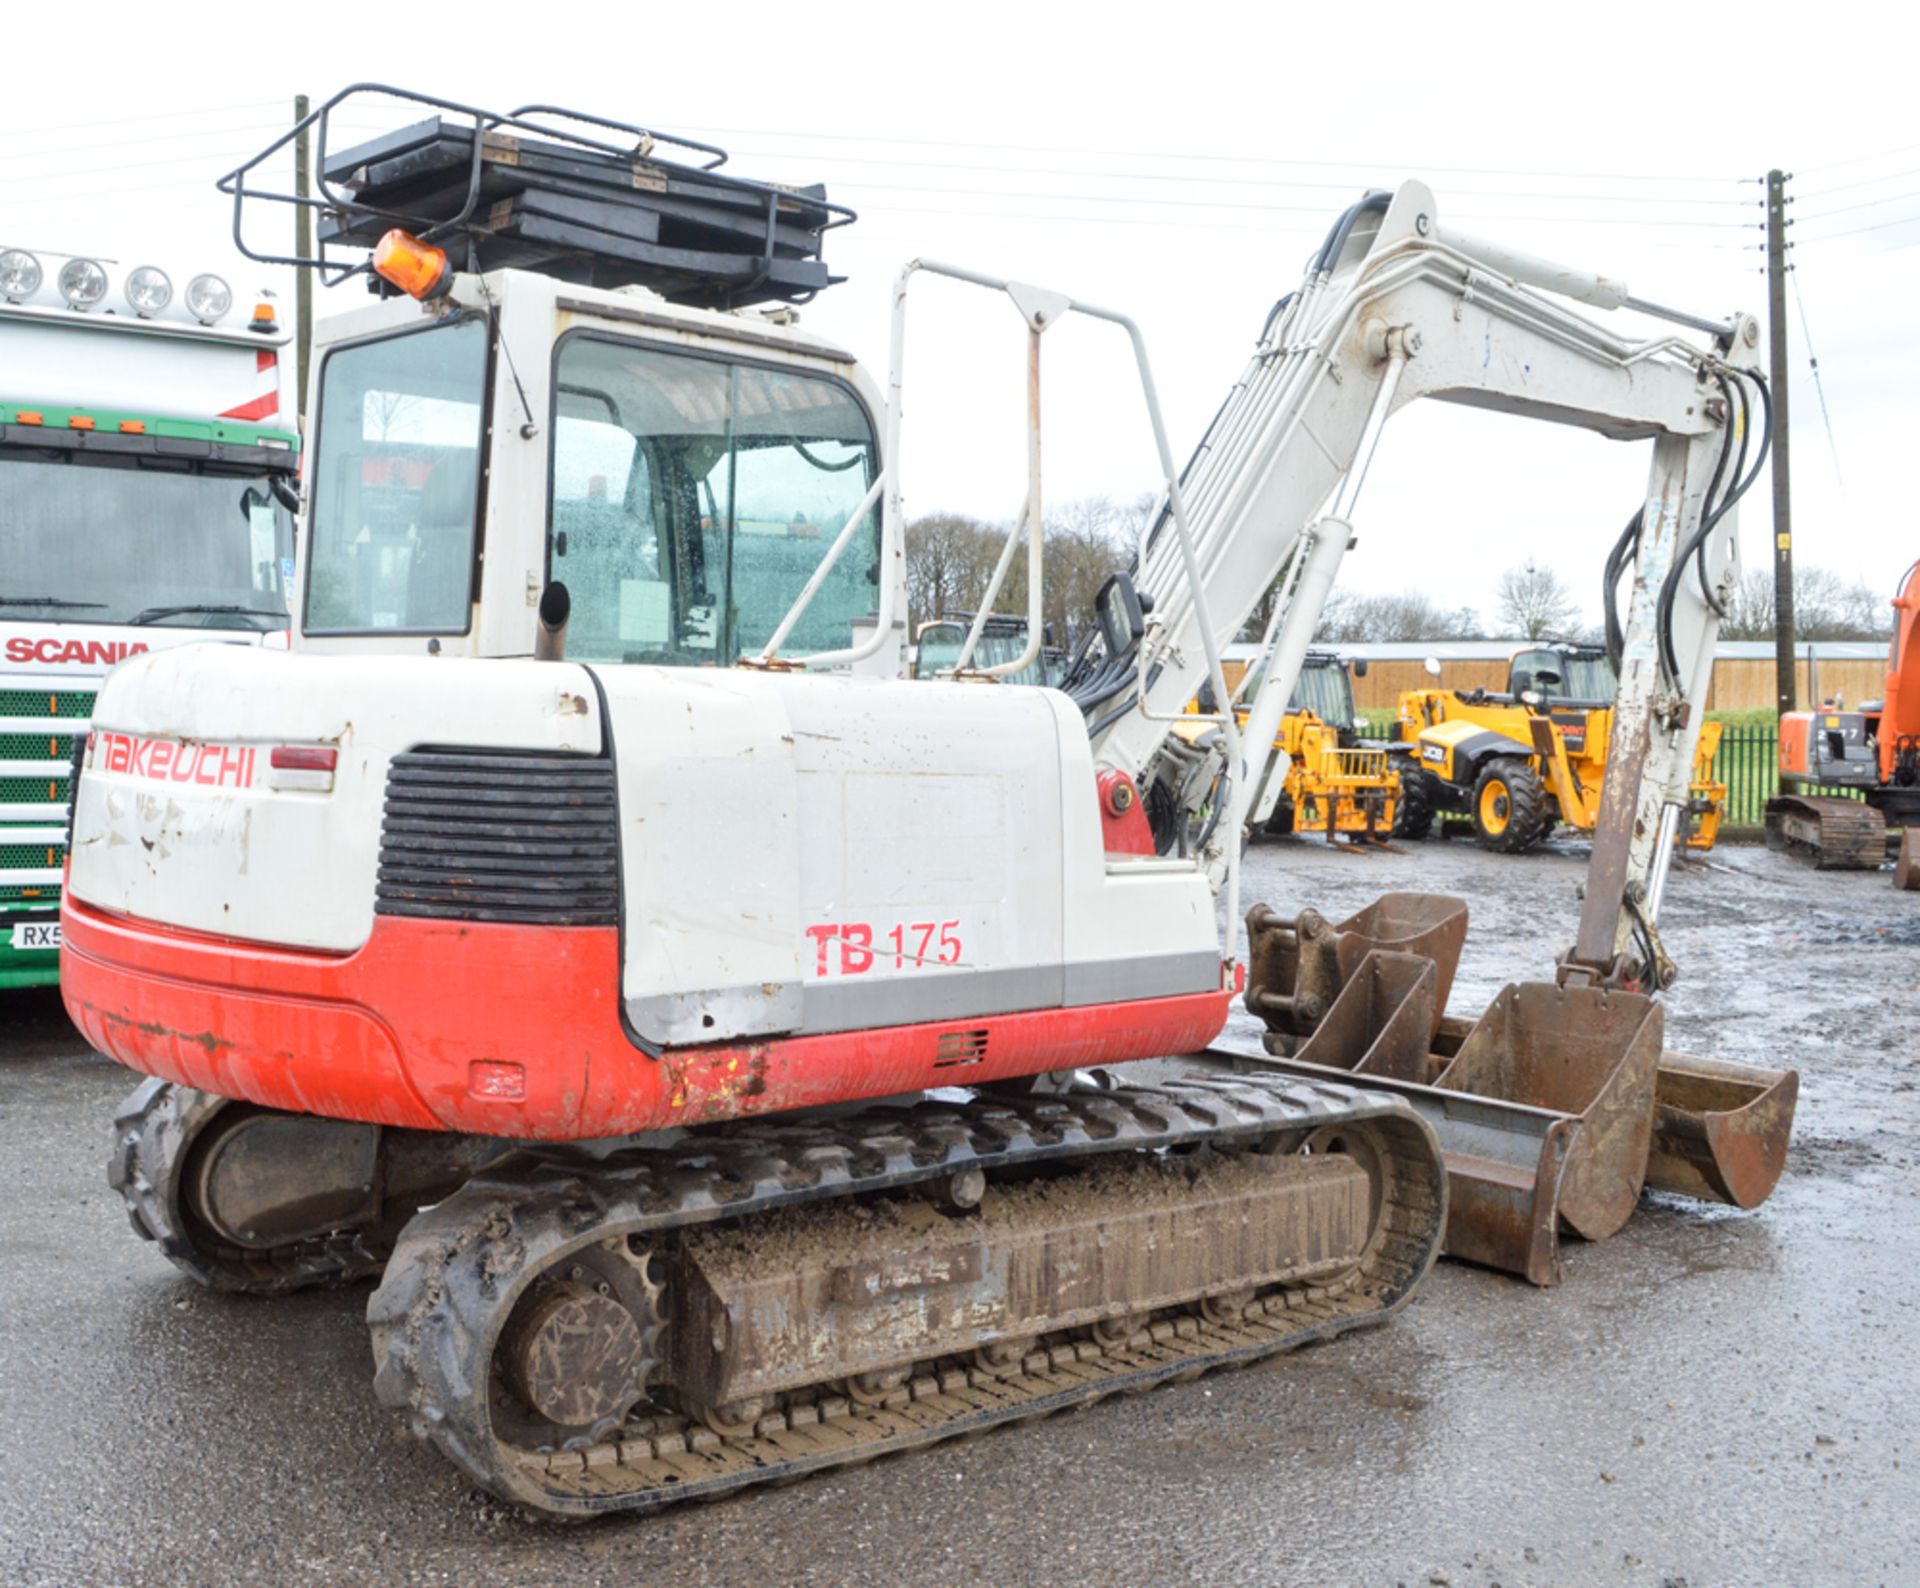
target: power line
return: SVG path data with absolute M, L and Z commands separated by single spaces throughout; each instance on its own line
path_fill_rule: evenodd
M 1816 237 L 1796 239 L 1796 243 L 1819 242 L 1848 237 L 1895 227 L 1920 223 L 1920 215 L 1914 215 L 1849 229 Z
M 10 211 L 29 208 L 46 209 L 103 198 L 196 188 L 213 192 L 213 179 L 210 175 L 103 189 L 62 190 L 42 195 L 11 196 L 6 200 Z M 230 205 L 224 213 L 231 214 Z
M 1795 224 L 1812 222 L 1838 215 L 1850 213 L 1891 203 L 1920 198 L 1920 190 L 1869 200 L 1824 211 L 1811 215 L 1795 216 Z
M 141 135 L 137 142 L 143 147 L 154 144 L 245 135 L 280 129 L 281 123 L 253 123 L 247 125 L 200 129 L 152 136 Z M 102 143 L 73 146 L 63 145 L 59 151 L 63 154 L 87 153 L 126 147 L 127 140 L 119 139 Z M 0 154 L 0 164 L 25 157 Z
M 1046 153 L 1109 158 L 1220 163 L 1326 170 L 1351 169 L 1367 172 L 1394 166 L 1457 174 L 1634 182 L 1666 185 L 1685 183 L 1731 185 L 1740 179 L 1732 176 L 1649 175 L 1634 173 L 1444 166 L 1421 162 L 1296 160 L 1273 157 L 1152 150 L 1117 150 L 1070 146 L 973 142 L 964 140 L 890 137 L 874 138 L 863 135 L 790 131 L 786 129 L 749 129 L 691 125 L 677 130 L 709 136 L 791 139 L 850 143 L 856 145 L 980 149 L 1011 153 Z
M 912 183 L 852 182 L 844 186 L 854 192 L 903 192 L 1042 202 L 1096 203 L 1163 208 L 1232 210 L 1268 213 L 1299 213 L 1324 216 L 1327 212 L 1324 205 L 1127 196 L 962 187 L 942 187 Z M 1644 218 L 1631 221 L 1619 217 L 1515 215 L 1464 211 L 1460 218 L 1471 220 L 1518 221 L 1543 224 L 1600 224 L 1617 227 L 1626 224 L 1669 227 L 1750 229 L 1752 223 L 1727 220 L 1690 221 L 1667 218 Z
M 1803 195 L 1818 198 L 1824 198 L 1832 195 L 1920 174 L 1920 167 L 1911 167 L 1898 172 L 1886 173 L 1872 177 L 1814 190 L 1811 194 Z
M 209 170 L 208 185 L 232 168 L 226 161 L 234 157 L 207 152 L 171 156 L 156 160 L 140 162 L 121 162 L 57 171 L 0 177 L 0 185 L 11 186 L 23 183 L 62 184 L 73 178 L 184 165 L 199 165 Z
M 1806 168 L 1809 171 L 1819 171 L 1830 170 L 1912 152 L 1920 149 L 1920 144 L 1910 144 L 1868 154 L 1864 154 L 1837 161 L 1829 162 Z
M 1172 183 L 1353 192 L 1355 184 L 1351 179 L 1321 180 L 1302 178 L 1198 177 L 1185 173 L 1159 173 L 1024 165 L 983 165 L 976 162 L 949 162 L 875 156 L 834 154 L 821 156 L 822 163 L 861 164 L 915 170 L 948 170 L 1001 174 L 1065 176 L 1117 181 Z M 1608 203 L 1706 204 L 1745 207 L 1748 201 L 1741 199 L 1718 199 L 1647 195 L 1517 191 L 1493 189 L 1448 189 L 1449 196 L 1527 200 L 1590 201 Z M 777 159 L 785 156 L 785 150 L 737 150 L 732 153 L 751 159 Z
M 1801 319 L 1804 339 L 1807 343 L 1809 362 L 1828 440 L 1837 481 L 1844 495 L 1844 486 L 1833 429 L 1820 375 L 1818 360 L 1814 350 L 1803 300 L 1798 283 L 1798 266 L 1788 271 L 1788 279 L 1792 283 L 1796 305 Z
M 289 102 L 285 98 L 217 107 L 203 107 L 164 112 L 151 112 L 139 115 L 49 126 L 38 126 L 22 129 L 0 130 L 0 137 L 40 137 L 50 133 L 85 130 L 107 126 L 127 125 L 140 122 L 226 114 L 283 106 Z
M 884 210 L 873 212 L 873 218 L 884 221 L 896 215 L 921 214 L 953 218 L 983 218 L 1054 225 L 1114 225 L 1140 227 L 1150 223 L 1138 217 L 1073 214 L 1050 211 L 1017 211 L 987 208 L 956 209 L 950 206 L 920 206 L 888 204 Z M 1311 224 L 1264 226 L 1243 223 L 1182 220 L 1180 230 L 1227 231 L 1300 238 L 1310 243 L 1320 237 L 1323 229 Z M 1688 250 L 1740 251 L 1746 246 L 1727 242 L 1690 242 L 1638 239 L 1635 246 Z M 865 240 L 878 240 L 878 233 L 863 228 L 852 235 Z M 1515 217 L 1479 217 L 1484 219 L 1511 220 Z M 1591 222 L 1616 227 L 1615 221 Z

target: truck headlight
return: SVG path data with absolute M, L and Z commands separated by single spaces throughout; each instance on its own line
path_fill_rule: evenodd
M 127 303 L 143 319 L 163 311 L 171 301 L 173 290 L 169 277 L 158 267 L 142 266 L 135 269 L 127 278 L 124 290 Z
M 36 256 L 22 249 L 8 249 L 0 252 L 0 295 L 12 302 L 20 302 L 37 291 L 43 278 L 42 268 Z
M 83 310 L 99 302 L 105 295 L 108 283 L 105 271 L 98 263 L 89 259 L 76 257 L 71 259 L 62 268 L 57 279 L 58 291 L 73 308 Z
M 187 308 L 202 324 L 212 324 L 228 312 L 233 302 L 231 289 L 223 279 L 211 273 L 203 273 L 192 278 L 187 287 L 185 301 Z

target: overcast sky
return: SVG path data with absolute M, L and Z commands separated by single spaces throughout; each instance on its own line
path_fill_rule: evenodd
M 1920 549 L 1906 468 L 1915 449 L 1920 156 L 1904 42 L 1887 29 L 1893 8 L 1836 6 L 1776 37 L 1760 11 L 1658 7 L 1350 10 L 1351 24 L 1263 7 L 865 6 L 671 9 L 574 1 L 512 31 L 508 8 L 275 8 L 201 22 L 155 7 L 15 8 L 0 106 L 0 243 L 66 250 L 227 273 L 240 294 L 284 281 L 234 256 L 215 176 L 273 138 L 296 90 L 320 97 L 367 77 L 500 108 L 544 100 L 722 143 L 741 175 L 825 184 L 862 219 L 834 236 L 829 261 L 851 279 L 803 312 L 806 324 L 847 344 L 885 381 L 890 283 L 901 261 L 924 254 L 1055 287 L 1132 314 L 1145 329 L 1177 454 L 1183 459 L 1242 366 L 1262 320 L 1340 208 L 1366 187 L 1427 180 L 1446 223 L 1621 278 L 1640 296 L 1714 316 L 1765 309 L 1759 181 L 1770 165 L 1794 172 L 1797 306 L 1790 295 L 1794 512 L 1798 557 L 1888 591 Z M 1647 448 L 1431 403 L 1403 412 L 1389 429 L 1355 517 L 1360 539 L 1342 577 L 1356 591 L 1424 588 L 1444 603 L 1490 611 L 1498 572 L 1531 556 L 1553 565 L 1593 615 L 1602 558 L 1644 487 Z M 1004 299 L 922 279 L 910 323 L 903 478 L 909 508 L 1008 517 L 1024 496 L 1023 329 Z M 1132 497 L 1157 476 L 1125 344 L 1110 330 L 1072 323 L 1046 339 L 1047 492 Z M 1770 510 L 1763 480 L 1742 515 L 1747 566 L 1770 561 Z M 1809 370 L 1810 330 L 1832 432 Z

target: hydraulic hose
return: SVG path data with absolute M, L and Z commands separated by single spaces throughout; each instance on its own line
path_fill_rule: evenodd
M 1752 486 L 1765 464 L 1770 450 L 1772 415 L 1771 398 L 1765 379 L 1756 372 L 1734 372 L 1734 380 L 1751 379 L 1760 395 L 1762 410 L 1761 441 L 1751 469 L 1743 476 L 1739 476 L 1716 507 L 1712 508 L 1679 551 L 1663 582 L 1657 604 L 1656 628 L 1659 635 L 1662 667 L 1672 688 L 1682 688 L 1672 630 L 1673 605 L 1687 564 L 1703 546 L 1718 524 Z M 1732 416 L 1720 459 L 1706 498 L 1711 503 L 1732 447 Z
M 1619 617 L 1617 601 L 1619 579 L 1629 557 L 1636 553 L 1644 519 L 1644 506 L 1634 514 L 1607 557 L 1603 579 L 1603 595 L 1602 606 L 1605 628 L 1605 644 L 1608 657 L 1617 677 L 1620 671 L 1624 650 L 1624 629 Z

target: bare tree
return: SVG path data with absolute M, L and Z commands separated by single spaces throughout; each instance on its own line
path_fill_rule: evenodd
M 1563 634 L 1578 621 L 1578 609 L 1565 585 L 1551 569 L 1529 562 L 1507 570 L 1501 577 L 1497 590 L 1497 621 L 1508 636 L 1534 640 Z
M 1443 609 L 1423 593 L 1409 591 L 1396 594 L 1362 595 L 1336 591 L 1324 609 L 1314 639 L 1324 643 L 1349 643 L 1465 639 L 1482 637 L 1482 627 L 1478 615 L 1470 608 Z
M 1004 532 L 984 522 L 961 515 L 941 514 L 918 519 L 907 526 L 905 546 L 910 628 L 915 633 L 923 622 L 951 611 L 969 610 L 984 592 Z
M 1043 533 L 1043 617 L 1056 644 L 1068 647 L 1092 621 L 1094 596 L 1114 570 L 1129 563 L 1142 508 L 1122 508 L 1105 496 L 1066 500 L 1047 510 Z M 923 621 L 951 612 L 974 612 L 981 601 L 1013 525 L 939 513 L 909 524 L 906 545 L 910 621 L 915 631 Z M 1024 616 L 1027 608 L 1027 557 L 1023 537 L 993 606 L 1001 613 Z
M 1892 630 L 1889 600 L 1860 582 L 1849 583 L 1829 570 L 1810 566 L 1794 570 L 1794 622 L 1796 640 L 1873 640 L 1887 637 Z M 1771 640 L 1775 631 L 1775 586 L 1772 571 L 1761 569 L 1745 573 L 1729 599 L 1720 630 L 1721 637 L 1732 640 Z

